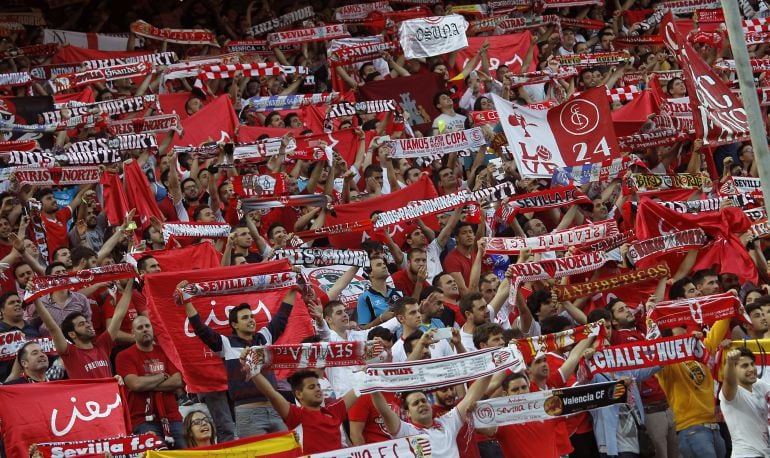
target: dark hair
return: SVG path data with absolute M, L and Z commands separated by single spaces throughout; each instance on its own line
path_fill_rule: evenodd
M 452 93 L 448 91 L 440 91 L 434 95 L 433 100 L 433 105 L 434 107 L 439 104 L 440 99 L 442 95 L 445 95 L 451 98 L 452 97 Z M 431 73 L 433 70 L 438 65 L 434 65 L 432 69 L 431 68 Z
M 412 394 L 419 393 L 425 394 L 425 392 L 420 390 L 414 390 L 410 391 L 407 391 L 401 394 L 401 407 L 404 412 L 408 411 L 408 405 L 407 401 L 408 397 Z
M 760 310 L 761 312 L 761 307 L 764 305 L 758 301 L 759 300 L 755 301 L 751 304 L 745 306 L 745 311 L 747 315 L 749 315 L 755 310 Z
M 739 347 L 736 349 L 740 352 L 739 358 L 742 357 L 746 357 L 750 358 L 752 362 L 756 362 L 756 359 L 754 353 L 746 347 Z
M 269 227 L 267 231 L 268 239 L 274 238 L 273 237 L 275 229 L 279 228 L 280 227 L 286 229 L 284 225 L 282 223 L 278 222 L 273 222 Z
M 551 296 L 550 291 L 546 290 L 538 290 L 532 292 L 527 298 L 526 303 L 532 315 L 536 317 L 539 313 L 541 309 L 543 303 L 551 301 Z
M 414 341 L 419 340 L 424 333 L 418 330 L 408 336 L 404 337 L 403 341 L 404 350 L 407 356 L 411 354 L 414 348 Z
M 677 80 L 682 81 L 684 81 L 680 78 L 676 77 L 674 77 L 667 82 L 666 87 L 666 92 L 670 95 L 673 88 L 673 86 Z
M 759 288 L 755 288 L 748 291 L 743 295 L 743 299 L 742 302 L 745 306 L 746 305 L 746 301 L 750 293 L 759 293 L 761 297 L 765 297 L 765 291 Z
M 137 272 L 146 271 L 147 267 L 147 263 L 148 264 L 150 259 L 155 259 L 153 256 L 149 255 L 141 258 L 137 263 Z
M 435 292 L 444 293 L 438 287 L 434 286 L 429 286 L 422 289 L 419 300 L 423 301 L 429 296 Z
M 614 297 L 610 300 L 609 300 L 605 308 L 609 313 L 610 315 L 610 319 L 613 315 L 613 308 L 617 303 L 622 302 L 624 301 L 618 297 Z
M 196 180 L 194 178 L 190 177 L 188 177 L 181 181 L 180 186 L 180 188 L 183 192 L 184 188 L 184 187 L 187 182 L 193 182 L 196 186 L 198 185 Z
M 462 229 L 466 227 L 471 227 L 472 230 L 474 226 L 470 223 L 463 221 L 459 221 L 456 225 L 454 229 L 453 234 L 456 238 L 457 237 Z
M 490 100 L 488 97 L 484 96 L 479 96 L 474 103 L 474 110 L 476 111 L 480 111 L 481 109 L 481 101 L 484 99 L 490 101 Z
M 210 209 L 210 206 L 206 204 L 201 204 L 196 207 L 193 213 L 193 221 L 197 221 L 203 211 L 207 209 Z
M 45 272 L 46 275 L 51 275 L 51 273 L 55 267 L 64 267 L 66 270 L 66 266 L 61 262 L 56 261 L 58 262 L 53 262 L 46 267 Z
M 326 318 L 331 317 L 333 312 L 331 311 L 336 307 L 341 306 L 345 307 L 345 304 L 338 300 L 331 300 L 324 306 L 323 311 L 323 316 Z
M 382 173 L 383 171 L 382 167 L 376 164 L 371 164 L 365 168 L 364 171 L 364 178 L 368 178 L 370 177 L 375 173 Z
M 486 323 L 476 327 L 473 333 L 473 342 L 476 349 L 480 349 L 482 343 L 486 344 L 492 336 L 498 335 L 502 335 L 504 330 L 500 324 L 496 323 Z
M 384 251 L 384 247 L 383 243 L 372 239 L 369 239 L 362 242 L 362 249 L 367 252 L 370 257 L 374 251 Z
M 569 319 L 565 317 L 560 315 L 556 315 L 545 318 L 540 321 L 541 331 L 541 335 L 551 334 L 553 333 L 562 331 L 569 328 L 572 325 Z
M 472 312 L 475 301 L 479 300 L 483 300 L 483 296 L 477 292 L 472 292 L 464 295 L 459 301 L 458 305 L 460 312 L 464 317 L 467 312 Z
M 504 391 L 509 391 L 509 386 L 514 380 L 519 379 L 524 379 L 529 385 L 529 380 L 526 375 L 524 371 L 520 372 L 515 372 L 508 375 L 502 380 L 501 386 Z
M 282 120 L 280 113 L 274 111 L 269 113 L 265 116 L 264 126 L 266 127 L 270 127 L 273 118 L 277 117 Z
M 699 270 L 693 274 L 692 281 L 696 287 L 704 281 L 706 277 L 712 276 L 719 277 L 712 269 L 703 269 Z
M 393 343 L 395 342 L 397 338 L 396 335 L 386 328 L 381 326 L 377 326 L 372 328 L 367 335 L 367 340 L 372 340 L 376 337 L 380 337 L 383 340 Z
M 43 201 L 41 200 L 46 196 L 50 194 L 53 194 L 53 189 L 49 187 L 44 187 L 46 188 L 41 188 L 37 190 L 34 194 L 35 199 L 39 201 Z
M 445 271 L 441 271 L 441 272 L 437 274 L 434 278 L 432 282 L 432 286 L 439 288 L 440 281 L 441 277 L 442 277 L 446 275 L 450 275 L 449 273 Z
M 360 79 L 364 79 L 364 69 L 369 66 L 375 67 L 374 66 L 373 62 L 369 61 L 362 64 L 358 71 Z M 376 66 L 375 69 L 376 71 Z
M 301 343 L 319 343 L 323 341 L 323 339 L 317 334 L 313 334 L 301 340 Z
M 92 249 L 85 246 L 81 245 L 76 247 L 71 250 L 71 258 L 73 266 L 79 264 L 81 260 L 86 260 L 92 257 L 98 257 L 98 254 Z
M 304 385 L 304 380 L 308 378 L 313 378 L 317 379 L 319 378 L 317 373 L 311 370 L 307 369 L 302 369 L 304 370 L 299 370 L 290 375 L 287 380 L 290 385 L 293 392 L 301 391 Z
M 10 291 L 3 293 L 0 297 L 0 310 L 4 308 L 6 306 L 9 299 L 14 296 L 20 297 L 17 291 L 13 290 L 14 291 Z
M 16 357 L 18 363 L 21 367 L 21 361 L 25 359 L 26 359 L 28 351 L 28 347 L 33 344 L 41 344 L 36 340 L 30 340 L 26 342 L 25 342 L 18 351 Z
M 412 304 L 418 304 L 417 300 L 410 296 L 406 296 L 398 299 L 393 305 L 391 310 L 393 311 L 396 316 L 405 314 L 406 306 Z
M 212 443 L 216 443 L 216 428 L 215 424 L 209 416 L 203 410 L 193 410 L 188 412 L 183 421 L 183 435 L 188 447 L 197 447 L 204 444 L 197 444 L 192 433 L 192 418 L 195 413 L 199 413 L 204 415 L 206 420 L 211 427 L 211 439 Z
M 231 329 L 235 330 L 232 323 L 237 323 L 238 319 L 238 313 L 242 310 L 248 310 L 251 314 L 251 308 L 249 304 L 245 303 L 241 303 L 230 310 L 228 315 L 228 319 Z
M 413 256 L 413 254 L 421 253 L 423 254 L 427 254 L 427 251 L 423 248 L 413 248 L 408 251 L 407 256 L 407 260 L 411 261 Z
M 74 320 L 82 316 L 82 317 L 86 318 L 84 314 L 76 311 L 77 312 L 72 312 L 65 317 L 61 324 L 61 330 L 67 340 L 74 343 L 74 340 L 68 335 L 72 332 L 75 332 Z
M 669 290 L 669 299 L 673 300 L 676 299 L 685 298 L 685 286 L 688 284 L 694 284 L 693 280 L 689 277 L 684 277 L 674 282 Z
M 597 322 L 604 319 L 606 323 L 611 324 L 612 322 L 612 315 L 610 306 L 608 304 L 607 308 L 598 308 L 593 310 L 588 314 L 587 319 L 587 323 L 592 323 Z

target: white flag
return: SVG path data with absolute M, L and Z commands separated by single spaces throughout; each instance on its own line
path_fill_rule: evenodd
M 406 58 L 421 58 L 435 56 L 462 49 L 468 46 L 466 31 L 468 27 L 468 23 L 463 16 L 455 14 L 446 16 L 438 16 L 414 19 L 402 22 L 399 28 L 399 38 Z

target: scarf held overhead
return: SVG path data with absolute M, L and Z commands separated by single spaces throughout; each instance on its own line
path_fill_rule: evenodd
M 178 29 L 158 28 L 142 20 L 138 20 L 131 24 L 131 32 L 139 36 L 156 40 L 185 45 L 207 45 L 216 47 L 220 47 L 213 32 L 203 29 Z
M 384 350 L 381 344 L 374 341 L 342 341 L 338 342 L 327 342 L 256 346 L 250 347 L 242 364 L 253 374 L 259 373 L 264 369 L 295 369 L 356 366 L 384 360 L 381 356 Z
M 592 296 L 596 294 L 605 292 L 620 287 L 631 285 L 649 280 L 659 279 L 665 277 L 670 276 L 670 272 L 666 263 L 661 263 L 651 267 L 588 282 L 564 285 L 554 285 L 557 297 L 561 301 L 570 301 L 582 297 Z
M 25 292 L 24 297 L 24 301 L 28 303 L 35 299 L 50 293 L 75 287 L 81 288 L 95 284 L 100 283 L 119 280 L 136 277 L 136 272 L 132 265 L 124 263 L 86 269 L 64 275 L 50 276 L 52 275 L 36 276 L 31 278 L 32 287 Z
M 571 246 L 582 245 L 600 240 L 618 233 L 617 223 L 613 220 L 609 220 L 594 224 L 589 224 L 534 237 L 517 237 L 511 238 L 493 237 L 487 238 L 486 253 L 491 254 L 517 254 L 524 249 L 528 249 L 533 253 L 565 250 Z
M 673 364 L 686 361 L 698 361 L 704 364 L 708 359 L 708 353 L 701 339 L 691 335 L 684 335 L 652 340 L 635 342 L 614 346 L 605 347 L 596 351 L 590 359 L 586 360 L 586 366 L 591 375 L 596 374 L 621 370 L 632 370 Z

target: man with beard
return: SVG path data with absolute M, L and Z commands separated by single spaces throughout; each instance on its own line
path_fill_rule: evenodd
M 110 363 L 110 353 L 114 345 L 119 332 L 122 319 L 126 312 L 131 299 L 133 283 L 129 281 L 116 308 L 115 315 L 105 333 L 95 339 L 94 327 L 82 312 L 74 312 L 67 315 L 59 328 L 51 314 L 39 298 L 35 300 L 35 309 L 50 333 L 57 351 L 61 357 L 70 379 L 103 378 L 113 376 Z
M 132 324 L 132 330 L 136 344 L 119 353 L 116 359 L 116 371 L 123 378 L 128 389 L 128 409 L 130 414 L 133 433 L 140 434 L 151 432 L 173 444 L 174 448 L 180 449 L 185 448 L 185 440 L 183 434 L 182 419 L 177 405 L 175 392 L 184 388 L 184 382 L 180 372 L 161 349 L 155 345 L 153 326 L 146 316 L 138 316 Z M 115 319 L 112 323 L 120 323 Z
M 692 279 L 695 286 L 699 292 L 699 296 L 706 296 L 720 293 L 720 285 L 717 274 L 712 269 L 703 269 L 694 273 Z
M 273 387 L 272 383 L 259 372 L 251 378 L 258 390 L 264 394 L 289 428 L 299 433 L 299 441 L 302 445 L 303 452 L 308 454 L 329 452 L 343 447 L 340 425 L 344 422 L 347 416 L 347 411 L 359 397 L 352 388 L 342 398 L 323 406 L 323 396 L 317 372 L 310 370 L 299 370 L 291 375 L 288 380 L 296 400 L 300 403 L 301 407 L 296 406 L 288 401 Z
M 45 231 L 49 252 L 53 254 L 59 247 L 69 247 L 69 239 L 67 231 L 67 226 L 75 211 L 82 205 L 89 205 L 96 199 L 96 193 L 91 189 L 94 185 L 90 185 L 80 188 L 73 200 L 66 206 L 60 209 L 51 188 L 43 188 L 38 190 L 35 194 L 36 199 L 41 202 L 41 218 Z
M 679 453 L 673 412 L 669 405 L 667 398 L 656 377 L 649 377 L 640 383 L 639 387 L 648 431 L 656 450 L 656 456 L 663 457 L 677 457 Z M 612 331 L 610 337 L 610 345 L 619 345 L 632 342 L 640 342 L 646 340 L 646 336 L 637 327 L 637 321 L 634 313 L 620 298 L 611 299 L 605 309 L 611 314 Z M 661 282 L 665 286 L 665 281 Z
M 386 262 L 382 256 L 375 255 L 370 257 L 369 280 L 371 284 L 368 290 L 359 297 L 357 305 L 357 320 L 363 329 L 368 329 L 382 324 L 393 318 L 393 314 L 389 309 L 390 304 L 402 296 L 400 292 L 395 288 L 390 287 L 385 283 L 390 275 L 387 266 Z
M 464 222 L 459 222 L 455 228 L 455 238 L 457 242 L 456 248 L 449 253 L 444 260 L 443 265 L 445 269 L 455 280 L 459 288 L 460 294 L 467 294 L 469 291 L 470 279 L 470 275 L 473 263 L 478 253 L 476 247 L 476 236 L 472 226 L 468 223 Z
M 22 301 L 16 291 L 10 291 L 0 296 L 0 333 L 12 332 L 17 331 L 22 332 L 26 339 L 31 339 L 41 337 L 36 327 L 25 321 L 23 317 Z M 14 362 L 12 361 L 0 361 L 0 382 L 4 381 L 9 375 Z
M 24 344 L 19 350 L 17 354 L 17 361 L 21 371 L 20 376 L 7 382 L 8 385 L 31 383 L 47 382 L 46 372 L 49 366 L 49 359 L 38 342 L 31 341 Z
M 106 212 L 97 212 L 94 204 L 87 207 L 84 220 L 79 221 L 70 229 L 69 234 L 70 246 L 74 248 L 83 245 L 92 249 L 98 252 L 103 245 L 105 232 L 107 225 L 107 221 Z
M 441 261 L 441 253 L 447 246 L 450 241 L 450 236 L 454 230 L 456 225 L 460 218 L 462 208 L 458 207 L 453 211 L 439 215 L 439 223 L 444 222 L 438 235 L 436 234 L 419 220 L 417 220 L 418 227 L 406 235 L 405 242 L 410 251 L 419 248 L 425 250 L 427 272 L 426 281 L 432 282 L 436 275 L 442 272 L 443 268 Z
M 461 397 L 458 393 L 457 386 L 446 386 L 433 391 L 434 404 L 432 406 L 433 416 L 439 417 L 451 411 L 459 402 Z M 457 436 L 457 446 L 461 453 L 461 456 L 469 458 L 480 457 L 477 442 L 476 434 L 470 433 L 474 435 L 468 441 L 468 428 L 472 428 L 472 425 L 465 424 L 460 430 Z M 465 391 L 463 386 L 459 385 L 462 395 Z
M 763 301 L 755 301 L 745 306 L 745 310 L 749 317 L 752 325 L 747 330 L 748 336 L 752 339 L 760 339 L 764 338 L 764 334 L 768 331 L 768 325 L 767 318 L 763 310 Z
M 407 269 L 401 269 L 394 273 L 391 277 L 396 288 L 402 291 L 404 294 L 418 300 L 424 287 L 430 286 L 426 280 L 428 275 L 427 266 L 427 255 L 425 250 L 421 248 L 414 248 L 407 253 L 408 266 Z
M 732 456 L 770 456 L 770 444 L 766 422 L 768 406 L 767 395 L 770 390 L 770 384 L 757 379 L 754 354 L 746 348 L 737 348 L 728 352 L 726 357 L 723 383 L 719 395 L 721 409 L 729 429 L 733 447 Z

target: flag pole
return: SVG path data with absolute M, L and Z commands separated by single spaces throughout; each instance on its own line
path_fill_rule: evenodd
M 741 22 L 741 17 L 737 0 L 722 0 L 722 5 L 731 48 L 736 67 L 740 90 L 749 125 L 750 137 L 754 153 L 754 160 L 757 161 L 761 188 L 764 196 L 766 196 L 764 205 L 766 212 L 770 215 L 770 160 L 770 154 L 765 127 L 764 117 L 761 111 L 755 86 L 746 43 Z

